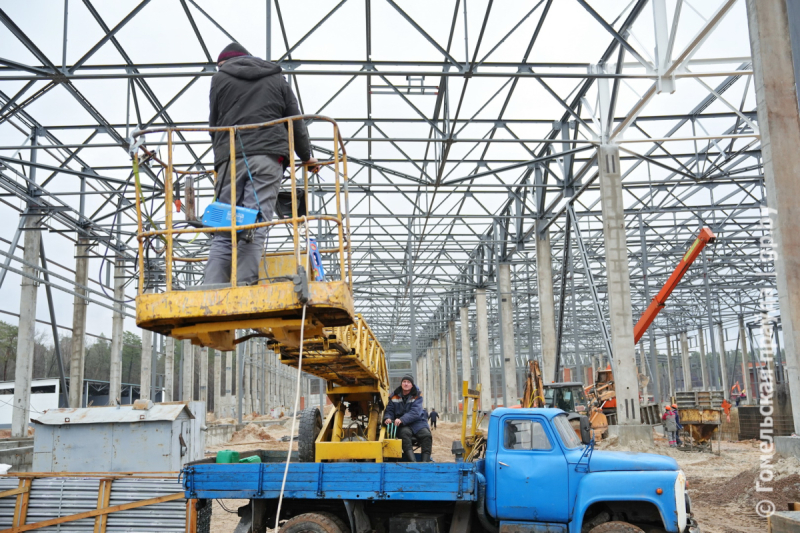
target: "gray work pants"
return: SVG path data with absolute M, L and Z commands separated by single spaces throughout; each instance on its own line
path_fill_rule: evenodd
M 236 205 L 254 209 L 258 208 L 254 193 L 257 194 L 263 216 L 268 221 L 272 220 L 276 200 L 283 174 L 283 165 L 278 162 L 278 157 L 269 155 L 255 155 L 247 157 L 252 178 L 252 183 L 243 158 L 236 158 L 236 188 L 237 198 Z M 260 228 L 254 232 L 251 242 L 246 242 L 244 233 L 237 234 L 237 285 L 253 284 L 258 280 L 259 264 L 263 255 L 265 241 L 268 229 Z M 230 283 L 232 243 L 230 232 L 215 232 L 213 237 L 204 276 L 204 284 Z M 215 187 L 217 201 L 230 204 L 231 198 L 230 162 L 225 162 L 220 169 Z

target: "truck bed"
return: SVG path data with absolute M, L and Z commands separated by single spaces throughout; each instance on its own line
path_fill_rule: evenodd
M 440 501 L 472 501 L 477 498 L 476 463 L 371 463 L 339 462 L 335 463 L 291 463 L 287 478 L 284 497 L 295 499 L 399 500 Z M 219 464 L 204 462 L 186 466 L 183 471 L 183 481 L 187 498 L 214 499 L 278 499 L 285 468 L 284 462 L 268 462 L 244 464 Z

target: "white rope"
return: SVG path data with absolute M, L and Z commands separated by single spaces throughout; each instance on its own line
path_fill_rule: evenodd
M 280 515 L 284 493 L 291 457 L 294 439 L 295 424 L 298 413 L 300 395 L 302 371 L 302 362 L 304 338 L 304 328 L 307 305 L 307 303 L 303 305 L 302 311 L 298 360 L 296 389 L 292 421 L 290 431 L 289 445 L 285 467 L 276 514 L 274 531 L 279 531 L 279 527 Z M 309 232 L 306 230 L 306 242 L 307 246 L 306 263 L 306 276 L 308 273 L 308 264 L 311 251 L 310 249 Z M 307 220 L 304 216 L 304 224 L 307 229 Z

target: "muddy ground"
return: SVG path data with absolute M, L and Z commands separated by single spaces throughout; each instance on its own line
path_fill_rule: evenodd
M 761 454 L 758 441 L 721 442 L 721 455 L 671 450 L 662 438 L 656 437 L 654 449 L 622 449 L 613 438 L 598 445 L 598 449 L 626 451 L 645 451 L 674 457 L 687 476 L 694 513 L 704 533 L 754 533 L 766 531 L 767 522 L 756 513 L 756 505 L 763 500 L 769 500 L 780 510 L 786 510 L 788 502 L 800 502 L 800 461 L 793 459 L 776 459 L 771 463 L 774 479 L 762 485 L 773 488 L 771 493 L 757 493 L 756 488 Z M 286 418 L 283 424 L 262 428 L 254 424 L 237 433 L 229 443 L 209 448 L 211 453 L 224 449 L 243 451 L 258 449 L 288 450 L 288 443 L 279 439 L 289 434 L 290 419 Z M 451 442 L 461 436 L 459 424 L 439 422 L 439 428 L 434 431 L 433 459 L 438 462 L 452 461 Z M 232 533 L 239 518 L 225 511 L 222 504 L 232 511 L 248 502 L 242 500 L 223 500 L 221 504 L 215 501 L 211 529 L 216 533 Z

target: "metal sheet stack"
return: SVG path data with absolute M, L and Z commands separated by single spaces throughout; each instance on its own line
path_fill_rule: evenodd
M 29 524 L 97 509 L 98 493 L 100 482 L 99 478 L 85 477 L 49 477 L 33 479 L 26 524 Z M 186 502 L 181 499 L 113 513 L 108 518 L 106 532 L 185 532 Z M 109 506 L 144 500 L 177 493 L 183 490 L 177 478 L 167 479 L 145 478 L 114 479 L 112 486 Z M 71 532 L 94 532 L 95 518 L 89 518 L 43 528 L 36 531 Z M 13 496 L 0 499 L 0 530 L 11 527 L 17 497 Z M 0 480 L 0 491 L 15 489 L 19 486 L 19 478 L 2 476 Z

